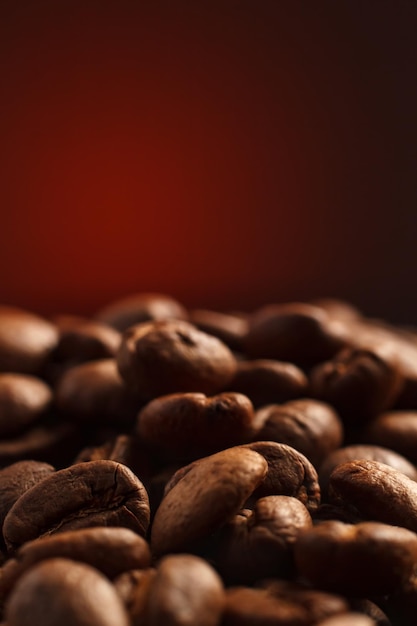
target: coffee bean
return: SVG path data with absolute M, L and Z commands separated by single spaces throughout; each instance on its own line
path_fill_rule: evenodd
M 395 469 L 376 461 L 364 460 L 358 460 L 345 463 L 335 468 L 330 477 L 329 496 L 332 501 L 342 501 L 354 506 L 364 517 L 417 531 L 417 483 Z
M 109 304 L 99 311 L 96 316 L 98 320 L 122 332 L 131 326 L 148 321 L 172 319 L 187 319 L 187 313 L 180 303 L 166 295 L 154 293 L 142 293 L 135 294 Z
M 227 590 L 226 595 L 226 603 L 223 617 L 222 626 L 308 626 L 311 621 L 305 609 L 285 600 L 278 600 L 269 594 L 264 590 L 245 587 L 235 587 Z
M 347 342 L 347 330 L 344 324 L 332 318 L 321 308 L 302 303 L 290 303 L 266 306 L 255 313 L 250 319 L 249 329 L 245 342 L 246 351 L 251 358 L 258 358 L 275 359 L 289 362 L 304 366 L 310 366 L 330 358 L 338 352 Z
M 273 405 L 267 406 L 257 411 L 255 421 L 259 429 L 256 433 L 256 438 L 265 441 L 274 441 L 291 446 L 306 456 L 317 469 L 325 457 L 341 445 L 343 438 L 343 427 L 340 418 L 330 405 L 311 399 L 303 399 L 288 402 L 282 405 Z
M 191 459 L 203 456 L 237 444 L 251 440 L 254 415 L 253 406 L 249 399 L 241 394 L 229 392 L 207 398 L 203 393 L 180 393 L 163 396 L 152 401 L 139 412 L 136 430 L 143 442 L 172 459 Z
M 319 477 L 322 493 L 327 493 L 330 477 L 334 469 L 338 466 L 350 461 L 363 460 L 375 461 L 388 465 L 401 472 L 413 480 L 417 480 L 417 469 L 404 457 L 390 449 L 374 445 L 357 444 L 337 449 L 328 455 L 319 469 Z
M 237 315 L 230 313 L 222 313 L 214 311 L 201 309 L 190 310 L 189 320 L 194 325 L 201 330 L 220 339 L 224 343 L 232 350 L 239 352 L 243 352 L 243 342 L 248 329 L 248 323 L 247 316 Z
M 346 524 L 336 521 L 328 521 L 300 533 L 295 543 L 294 554 L 299 574 L 313 584 L 320 588 L 347 594 L 367 596 L 374 594 L 382 595 L 393 592 L 406 582 L 414 571 L 417 557 L 417 535 L 409 530 L 375 522 L 365 522 L 354 525 Z
M 21 496 L 7 514 L 3 527 L 4 539 L 11 552 L 25 542 L 44 535 L 93 526 L 123 526 L 131 529 L 141 535 L 146 535 L 150 515 L 148 496 L 141 482 L 127 467 L 112 461 L 92 461 L 88 463 L 80 463 L 57 472 L 37 484 Z
M 255 407 L 284 402 L 307 395 L 308 379 L 300 368 L 290 363 L 265 359 L 238 362 L 236 374 L 229 385 L 230 390 L 243 393 L 250 398 Z
M 364 436 L 370 443 L 391 448 L 408 459 L 413 463 L 417 463 L 417 411 L 392 411 L 378 415 L 367 427 Z
M 135 326 L 125 331 L 117 359 L 119 370 L 128 387 L 137 392 L 143 397 L 149 400 L 159 396 L 177 392 L 189 392 L 196 391 L 210 395 L 216 393 L 228 385 L 236 370 L 236 360 L 228 348 L 220 340 L 197 329 L 186 321 L 158 321 Z
M 122 600 L 129 615 L 131 626 L 148 626 L 148 601 L 151 587 L 157 573 L 155 568 L 149 568 L 145 570 L 131 570 L 122 574 L 115 579 L 114 583 L 116 591 Z
M 218 533 L 214 541 L 214 550 L 210 555 L 227 584 L 250 584 L 261 579 L 274 576 L 289 577 L 293 572 L 293 561 L 292 548 L 298 534 L 302 530 L 312 526 L 311 517 L 304 505 L 297 499 L 285 496 L 269 496 L 260 499 L 256 502 L 253 510 L 245 509 L 241 511 L 223 526 Z
M 29 374 L 39 374 L 47 362 L 58 341 L 58 332 L 54 325 L 43 319 L 31 313 L 16 308 L 0 306 L 0 372 L 11 372 Z
M 240 509 L 267 472 L 267 463 L 262 456 L 246 448 L 237 447 L 225 450 L 188 466 L 188 470 L 176 483 L 174 475 L 173 485 L 167 492 L 155 514 L 151 535 L 151 545 L 154 554 L 163 554 L 188 550 L 222 525 Z
M 76 626 L 129 626 L 129 619 L 121 601 L 113 586 L 102 574 L 90 566 L 65 559 L 49 559 L 33 567 L 18 582 L 11 596 L 6 609 L 6 619 L 9 626 Z
M 62 364 L 69 365 L 75 365 L 83 362 L 114 357 L 120 345 L 121 339 L 121 334 L 113 328 L 102 323 L 86 320 L 60 329 L 59 340 L 53 356 L 55 361 Z
M 359 613 L 351 612 L 344 614 L 330 617 L 325 620 L 318 623 L 317 626 L 376 626 L 376 622 L 369 617 Z
M 21 374 L 8 374 L 4 373 L 0 375 L 0 437 L 8 437 L 20 432 L 31 425 L 45 415 L 50 407 L 52 402 L 52 390 L 41 380 L 32 376 Z

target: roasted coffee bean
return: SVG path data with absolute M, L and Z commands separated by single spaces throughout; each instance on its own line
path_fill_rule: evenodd
M 259 429 L 256 433 L 256 439 L 267 441 L 274 441 L 291 446 L 306 456 L 317 469 L 323 459 L 340 446 L 343 440 L 343 428 L 341 420 L 330 405 L 311 399 L 303 399 L 288 402 L 282 405 L 273 405 L 267 406 L 257 411 L 255 422 Z
M 345 325 L 329 316 L 322 308 L 303 303 L 290 303 L 266 306 L 255 313 L 250 319 L 249 329 L 245 342 L 246 353 L 252 358 L 260 358 L 275 359 L 289 362 L 304 366 L 309 366 L 329 359 L 345 346 L 347 339 L 347 330 Z
M 319 307 L 325 310 L 327 314 L 331 317 L 341 321 L 352 322 L 356 322 L 362 320 L 362 314 L 356 307 L 346 301 L 334 298 L 321 298 L 311 301 L 312 305 Z
M 6 618 L 8 626 L 74 626 L 129 626 L 129 619 L 121 601 L 113 586 L 100 572 L 88 565 L 65 559 L 50 559 L 36 565 L 25 574 L 16 585 L 6 609 Z
M 375 461 L 386 464 L 401 472 L 413 480 L 417 480 L 417 469 L 404 457 L 390 449 L 374 445 L 357 444 L 337 449 L 330 453 L 319 468 L 319 479 L 322 493 L 327 493 L 330 477 L 334 469 L 338 466 L 350 461 L 363 460 Z
M 336 408 L 341 415 L 349 422 L 356 422 L 374 417 L 379 413 L 391 407 L 399 395 L 403 384 L 403 379 L 399 369 L 384 355 L 376 350 L 352 349 L 346 349 L 337 355 L 333 360 L 319 365 L 313 369 L 310 379 L 312 392 L 317 397 L 327 402 Z
M 79 365 L 67 370 L 60 380 L 56 390 L 56 402 L 58 407 L 66 417 L 72 421 L 88 424 L 114 424 L 121 428 L 127 427 L 133 423 L 138 410 L 143 403 L 127 390 L 117 370 L 116 362 L 112 359 L 104 359 Z
M 256 503 L 253 510 L 245 509 L 241 511 L 222 527 L 217 534 L 214 551 L 211 555 L 224 580 L 229 584 L 250 584 L 263 578 L 278 576 L 287 577 L 293 573 L 293 562 L 292 547 L 300 531 L 312 526 L 311 517 L 306 508 L 299 500 L 285 496 L 270 496 L 259 499 Z
M 367 616 L 360 613 L 352 612 L 339 615 L 333 616 L 322 621 L 317 624 L 317 626 L 377 626 L 377 624 L 374 620 Z
M 230 313 L 222 313 L 214 311 L 201 309 L 190 310 L 189 320 L 194 325 L 201 330 L 220 339 L 224 343 L 232 350 L 239 352 L 243 352 L 243 342 L 248 330 L 248 323 L 247 316 L 237 315 Z
M 156 512 L 152 527 L 151 540 L 152 551 L 156 554 L 163 554 L 190 550 L 198 542 L 216 530 L 242 508 L 243 504 L 266 475 L 268 464 L 262 456 L 246 448 L 231 448 L 200 460 L 196 463 L 190 465 L 177 482 L 174 477 L 171 488 L 167 492 Z
M 251 400 L 255 407 L 284 402 L 307 395 L 308 379 L 301 369 L 291 363 L 264 359 L 263 360 L 245 361 L 238 362 L 236 374 L 229 385 L 230 389 L 247 395 Z
M 215 626 L 219 624 L 225 601 L 222 581 L 218 575 L 206 561 L 193 555 L 182 554 L 166 556 L 158 564 L 156 574 L 151 581 L 146 604 L 146 625 L 151 626 L 196 626 Z
M 116 590 L 123 602 L 129 615 L 131 626 L 148 626 L 148 616 L 147 611 L 150 588 L 157 573 L 155 568 L 149 568 L 145 570 L 131 570 L 122 574 L 114 580 L 114 585 Z
M 330 616 L 342 614 L 349 610 L 349 605 L 346 599 L 339 595 L 333 594 L 319 590 L 310 588 L 305 585 L 291 581 L 277 580 L 272 579 L 263 581 L 257 586 L 264 589 L 272 596 L 278 600 L 286 602 L 290 602 L 296 606 L 304 608 L 309 616 L 309 623 L 313 624 Z
M 0 375 L 0 437 L 9 437 L 18 433 L 30 426 L 46 414 L 52 403 L 52 390 L 41 380 L 32 376 L 21 374 L 10 374 L 4 373 Z
M 141 535 L 145 535 L 148 527 L 150 515 L 148 497 L 145 489 L 139 479 L 126 467 L 112 461 L 92 461 L 88 463 L 80 463 L 59 471 L 39 483 L 23 494 L 9 511 L 3 526 L 3 535 L 10 551 L 14 550 L 27 541 L 49 534 L 93 526 L 120 526 L 130 528 Z
M 295 561 L 300 575 L 317 587 L 346 594 L 363 596 L 388 594 L 400 588 L 410 577 L 415 569 L 417 558 L 417 535 L 407 529 L 374 522 L 367 522 L 351 525 L 336 521 L 328 521 L 299 534 L 294 547 Z
M 223 389 L 228 385 L 236 370 L 236 361 L 229 348 L 218 339 L 199 330 L 186 321 L 158 321 L 135 326 L 125 331 L 117 359 L 119 370 L 127 385 L 143 397 L 149 400 L 159 396 L 177 392 L 190 392 L 195 391 L 212 395 Z
M 408 459 L 413 463 L 417 463 L 417 411 L 392 411 L 390 412 L 382 413 L 369 423 L 364 434 L 365 439 L 374 445 L 385 446 L 394 450 Z
M 250 440 L 253 428 L 254 412 L 252 404 L 245 395 L 230 392 L 220 394 L 208 399 L 203 393 L 180 393 L 163 396 L 152 401 L 143 408 L 138 416 L 136 431 L 140 438 L 155 450 L 160 452 L 173 459 L 194 459 Z
M 53 558 L 66 558 L 85 563 L 94 567 L 111 579 L 126 571 L 137 568 L 146 568 L 150 566 L 151 557 L 149 546 L 143 538 L 127 528 L 117 527 L 95 527 L 65 532 L 37 539 L 27 542 L 19 548 L 14 558 L 10 559 L 0 571 L 0 600 L 6 598 L 18 581 L 27 570 L 40 561 Z
M 99 311 L 96 316 L 98 320 L 122 332 L 131 326 L 145 322 L 155 320 L 178 319 L 187 319 L 187 313 L 181 304 L 169 296 L 163 294 L 151 293 L 135 294 L 109 304 Z
M 18 462 L 0 470 L 0 528 L 2 527 L 7 514 L 19 497 L 29 489 L 56 471 L 54 467 L 46 463 L 26 460 Z
M 316 510 L 320 502 L 320 489 L 316 470 L 307 458 L 302 454 L 288 445 L 272 442 L 255 442 L 244 446 L 264 456 L 268 464 L 268 471 L 265 478 L 253 493 L 254 499 L 269 495 L 286 495 L 299 499 L 307 508 L 311 512 Z
M 82 322 L 78 321 L 75 325 L 68 325 L 60 329 L 59 340 L 53 356 L 58 363 L 62 363 L 70 365 L 75 365 L 83 362 L 114 357 L 116 354 L 121 342 L 121 334 L 113 328 L 105 324 L 87 320 Z
M 417 483 L 395 469 L 376 461 L 359 460 L 345 463 L 335 468 L 330 477 L 329 492 L 330 499 L 336 502 L 340 501 L 345 502 L 353 506 L 366 518 L 375 520 L 417 531 Z
M 40 373 L 48 360 L 58 341 L 58 332 L 53 324 L 31 313 L 13 307 L 0 306 L 0 372 L 10 372 L 32 374 Z
M 245 587 L 235 587 L 227 590 L 226 595 L 226 602 L 223 617 L 222 626 L 307 626 L 311 625 L 311 621 L 305 609 L 285 600 L 278 600 L 264 590 Z

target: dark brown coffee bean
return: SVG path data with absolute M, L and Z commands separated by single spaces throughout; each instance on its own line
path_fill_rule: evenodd
M 395 469 L 376 461 L 359 460 L 345 463 L 335 468 L 330 477 L 329 492 L 329 498 L 335 502 L 342 501 L 354 506 L 364 517 L 389 524 L 401 526 L 417 532 L 417 483 Z
M 231 448 L 200 460 L 190 465 L 177 482 L 173 479 L 172 486 L 165 496 L 156 512 L 152 528 L 151 541 L 152 551 L 156 554 L 163 554 L 188 550 L 227 521 L 240 509 L 256 487 L 263 479 L 267 471 L 267 463 L 262 456 L 246 448 Z
M 248 330 L 248 321 L 246 316 L 240 315 L 235 315 L 231 313 L 224 313 L 208 310 L 200 309 L 190 310 L 189 321 L 205 333 L 215 336 L 228 346 L 232 350 L 239 352 L 243 352 L 243 342 Z
M 146 534 L 150 516 L 148 496 L 140 480 L 126 467 L 112 461 L 92 461 L 88 463 L 80 463 L 59 471 L 39 483 L 23 494 L 13 506 L 6 517 L 3 527 L 4 537 L 9 550 L 13 551 L 22 544 L 38 537 L 64 531 L 95 526 L 120 526 L 130 528 L 142 536 Z
M 132 424 L 140 406 L 141 402 L 127 390 L 119 374 L 116 363 L 113 359 L 104 359 L 79 365 L 67 370 L 60 380 L 56 390 L 56 402 L 58 407 L 69 420 L 86 424 L 97 423 L 113 424 L 122 428 Z
M 10 509 L 22 494 L 45 478 L 55 472 L 54 467 L 46 463 L 27 460 L 18 462 L 0 470 L 0 528 L 2 527 L 6 516 Z
M 236 587 L 226 590 L 226 603 L 223 617 L 222 626 L 309 626 L 311 621 L 305 609 L 285 600 L 278 600 L 269 594 L 265 590 L 242 587 Z
M 150 590 L 157 573 L 155 568 L 149 568 L 145 570 L 131 570 L 122 574 L 114 580 L 114 584 L 117 592 L 122 600 L 129 615 L 131 626 L 148 626 L 148 616 L 147 612 Z
M 319 469 L 319 477 L 322 493 L 327 493 L 330 477 L 334 469 L 338 466 L 350 461 L 365 460 L 376 461 L 388 465 L 401 472 L 413 480 L 417 480 L 417 470 L 406 458 L 389 449 L 374 445 L 357 444 L 338 449 L 332 452 L 325 460 Z
M 96 316 L 98 320 L 113 327 L 122 332 L 131 326 L 148 321 L 172 319 L 187 319 L 187 312 L 181 304 L 169 296 L 163 294 L 151 293 L 135 294 L 109 304 L 99 311 Z
M 136 430 L 140 438 L 154 449 L 174 459 L 193 459 L 251 440 L 254 415 L 253 406 L 249 399 L 241 394 L 229 392 L 220 394 L 210 398 L 201 393 L 177 393 L 155 399 L 145 406 L 139 414 Z
M 342 614 L 349 610 L 349 606 L 347 600 L 339 595 L 333 594 L 319 590 L 310 588 L 302 584 L 290 581 L 269 579 L 261 582 L 258 586 L 266 591 L 272 596 L 278 600 L 292 603 L 296 606 L 302 607 L 307 613 L 310 619 L 309 623 L 313 624 L 330 616 Z
M 20 432 L 41 418 L 49 410 L 52 400 L 52 392 L 48 385 L 41 380 L 32 376 L 21 374 L 10 374 L 4 373 L 0 375 L 0 437 L 8 437 Z
M 19 548 L 14 558 L 8 561 L 1 571 L 0 582 L 0 599 L 6 598 L 21 577 L 27 570 L 40 561 L 52 558 L 66 558 L 88 564 L 94 567 L 111 579 L 126 571 L 137 568 L 149 568 L 151 558 L 149 546 L 143 538 L 127 528 L 117 527 L 95 527 L 65 532 L 37 539 L 27 542 Z
M 13 307 L 0 306 L 0 372 L 11 372 L 31 374 L 38 374 L 47 362 L 58 341 L 58 332 L 54 325 L 43 319 L 31 313 Z
M 340 350 L 346 344 L 347 338 L 346 326 L 337 320 L 332 319 L 323 309 L 304 303 L 289 303 L 266 306 L 255 313 L 250 320 L 250 326 L 245 342 L 246 353 L 253 358 L 265 358 L 287 361 L 300 365 L 310 365 L 324 361 L 330 358 Z
M 58 344 L 54 352 L 54 359 L 59 363 L 74 365 L 88 361 L 110 358 L 115 356 L 120 345 L 121 339 L 121 334 L 113 328 L 105 324 L 87 320 L 60 329 Z
M 243 393 L 250 398 L 255 407 L 258 407 L 274 403 L 280 403 L 307 395 L 308 379 L 299 367 L 291 363 L 264 359 L 265 360 L 244 361 L 238 362 L 236 373 L 229 386 L 230 390 Z
M 160 321 L 135 326 L 125 331 L 117 359 L 119 370 L 128 386 L 145 398 L 152 399 L 159 396 L 177 392 L 190 392 L 195 391 L 212 395 L 223 389 L 228 385 L 236 370 L 236 360 L 226 345 L 216 338 L 200 331 L 186 321 Z
M 158 563 L 156 575 L 151 582 L 148 596 L 146 611 L 147 616 L 146 625 L 151 626 L 196 626 L 215 626 L 219 624 L 225 601 L 222 581 L 218 575 L 208 563 L 199 557 L 185 554 L 166 556 Z
M 377 626 L 377 624 L 374 620 L 367 616 L 360 613 L 353 612 L 349 612 L 341 615 L 333 616 L 317 623 L 317 626 Z
M 245 509 L 236 515 L 220 529 L 215 540 L 214 554 L 209 555 L 214 559 L 216 567 L 227 584 L 250 584 L 263 578 L 276 576 L 286 577 L 293 573 L 293 561 L 292 548 L 296 538 L 300 531 L 312 526 L 311 517 L 306 508 L 299 500 L 285 496 L 270 496 L 259 499 L 256 503 L 253 510 Z
M 74 626 L 129 626 L 128 616 L 119 597 L 111 583 L 97 570 L 85 564 L 65 559 L 50 559 L 38 564 L 28 571 L 18 582 L 10 598 L 6 611 L 6 618 L 8 626 Z
M 365 596 L 391 593 L 408 580 L 415 568 L 417 560 L 417 535 L 405 529 L 375 522 L 367 522 L 351 525 L 336 521 L 328 521 L 299 534 L 294 547 L 295 562 L 301 576 L 320 588 L 352 595 Z
M 334 450 L 340 446 L 343 440 L 343 427 L 340 418 L 330 405 L 312 399 L 304 399 L 288 402 L 282 405 L 273 405 L 267 406 L 257 411 L 255 421 L 259 428 L 255 439 L 284 443 L 294 448 L 306 456 L 317 469 L 323 459 Z
M 417 411 L 390 411 L 382 414 L 376 417 L 367 427 L 364 436 L 370 443 L 391 448 L 408 459 L 413 463 L 417 463 Z
M 392 406 L 400 393 L 403 383 L 403 379 L 398 368 L 394 366 L 390 360 L 376 350 L 348 349 L 338 354 L 334 360 L 319 365 L 312 371 L 310 379 L 312 392 L 317 397 L 333 405 L 344 418 L 350 422 L 355 422 L 373 417 Z
M 286 495 L 299 499 L 311 513 L 316 510 L 320 502 L 320 490 L 317 473 L 314 467 L 304 455 L 288 445 L 268 441 L 266 442 L 255 442 L 244 446 L 264 456 L 268 464 L 268 471 L 265 478 L 253 493 L 253 498 L 258 498 L 270 495 Z

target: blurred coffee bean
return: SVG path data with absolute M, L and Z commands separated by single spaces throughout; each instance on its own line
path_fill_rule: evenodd
M 377 622 L 367 616 L 360 613 L 353 612 L 349 612 L 341 615 L 333 616 L 317 623 L 317 626 L 377 626 Z
M 69 420 L 84 424 L 113 424 L 122 429 L 132 425 L 137 412 L 143 403 L 127 390 L 119 374 L 116 363 L 113 359 L 104 359 L 79 365 L 67 370 L 60 380 L 56 390 L 56 405 Z
M 248 330 L 248 321 L 246 317 L 236 315 L 229 313 L 224 313 L 202 309 L 196 309 L 189 312 L 189 321 L 199 329 L 218 338 L 232 350 L 239 352 L 243 352 L 243 342 Z
M 378 415 L 373 421 L 368 424 L 364 434 L 364 438 L 371 443 L 376 445 L 389 447 L 405 457 L 413 463 L 417 463 L 417 411 L 392 411 Z
M 417 556 L 417 535 L 407 529 L 374 522 L 365 522 L 354 525 L 346 524 L 336 521 L 328 521 L 300 533 L 295 543 L 294 549 L 295 561 L 300 575 L 317 587 L 349 595 L 367 596 L 388 594 L 400 588 L 409 579 L 415 568 Z
M 218 339 L 199 330 L 186 321 L 158 321 L 135 326 L 125 332 L 117 358 L 119 370 L 128 387 L 148 400 L 159 396 L 177 392 L 189 392 L 196 391 L 209 395 L 217 393 L 228 385 L 236 370 L 236 361 L 229 348 Z
M 311 301 L 310 304 L 324 309 L 329 316 L 340 321 L 353 322 L 357 322 L 358 320 L 362 320 L 362 314 L 357 308 L 350 303 L 336 298 L 319 298 Z
M 59 336 L 59 340 L 53 356 L 55 360 L 59 363 L 67 365 L 75 365 L 84 362 L 114 357 L 116 354 L 121 342 L 121 334 L 111 327 L 102 323 L 86 320 L 87 321 L 77 323 L 72 326 L 68 325 L 60 329 Z
M 245 342 L 246 351 L 251 358 L 258 358 L 275 359 L 289 362 L 304 366 L 310 366 L 329 359 L 344 347 L 347 341 L 347 330 L 345 325 L 329 316 L 323 309 L 304 303 L 289 303 L 283 304 L 269 305 L 257 311 L 250 319 L 249 329 Z
M 338 354 L 333 360 L 319 365 L 311 372 L 310 380 L 312 393 L 317 397 L 334 406 L 339 413 L 349 422 L 356 422 L 374 417 L 379 413 L 393 406 L 401 390 L 403 383 L 403 379 L 398 368 L 393 365 L 388 358 L 374 350 L 346 349 Z
M 326 403 L 311 399 L 303 399 L 288 402 L 282 405 L 272 405 L 259 409 L 256 414 L 255 423 L 259 429 L 255 434 L 256 439 L 267 441 L 274 441 L 286 444 L 294 448 L 306 456 L 317 469 L 320 464 L 330 453 L 341 445 L 343 440 L 343 427 L 340 419 L 332 407 Z
M 145 406 L 138 415 L 136 430 L 141 440 L 156 450 L 162 452 L 170 459 L 193 459 L 251 440 L 254 415 L 253 406 L 249 399 L 242 394 L 229 392 L 207 398 L 203 393 L 180 393 L 159 397 Z
M 0 373 L 0 437 L 8 437 L 20 432 L 38 420 L 46 414 L 52 403 L 52 390 L 41 380 L 35 377 L 22 374 L 4 373 Z
M 330 453 L 325 459 L 319 469 L 319 479 L 322 493 L 327 493 L 330 477 L 334 469 L 338 466 L 350 461 L 363 460 L 375 461 L 386 464 L 401 472 L 413 480 L 417 480 L 417 469 L 404 457 L 390 449 L 374 445 L 357 444 L 341 448 Z
M 279 600 L 270 595 L 266 590 L 249 588 L 250 587 L 233 587 L 226 590 L 226 602 L 223 617 L 222 626 L 311 626 L 311 620 L 306 610 L 302 607 L 298 606 L 287 600 Z
M 93 526 L 120 526 L 132 529 L 143 537 L 146 533 L 150 517 L 148 496 L 140 480 L 126 467 L 112 461 L 93 461 L 86 463 L 80 463 L 56 472 L 25 492 L 15 503 L 7 515 L 3 527 L 4 539 L 11 553 L 25 542 L 49 534 Z
M 300 531 L 312 526 L 311 517 L 306 508 L 299 500 L 285 496 L 269 496 L 260 499 L 256 502 L 253 510 L 245 509 L 239 512 L 219 530 L 214 540 L 214 551 L 211 555 L 218 570 L 227 584 L 251 584 L 261 579 L 269 577 L 289 577 L 293 572 L 293 556 L 292 551 L 293 545 Z
M 375 520 L 417 531 L 417 483 L 395 469 L 377 461 L 363 460 L 347 462 L 336 467 L 330 476 L 329 487 L 329 500 L 336 502 L 345 502 L 355 507 L 365 518 Z
M 101 322 L 109 325 L 122 332 L 131 326 L 145 322 L 150 321 L 173 319 L 187 319 L 187 312 L 181 304 L 167 295 L 155 293 L 138 293 L 118 300 L 107 305 L 96 314 L 96 318 Z
M 50 357 L 58 341 L 58 333 L 56 327 L 46 320 L 31 313 L 16 308 L 0 306 L 0 372 L 8 372 L 32 374 L 39 374 Z
M 251 361 L 238 361 L 236 374 L 229 385 L 230 390 L 245 394 L 250 398 L 255 407 L 258 407 L 274 403 L 280 403 L 307 395 L 308 380 L 302 370 L 291 363 L 286 363 L 279 361 L 264 359 Z
M 155 515 L 151 535 L 152 550 L 156 555 L 189 550 L 198 542 L 216 530 L 241 509 L 247 499 L 266 474 L 268 465 L 261 455 L 246 448 L 239 447 L 226 450 L 200 460 L 196 463 L 190 465 L 187 472 L 181 474 L 181 478 L 177 481 L 173 479 L 171 488 L 167 491 Z
M 56 558 L 43 561 L 30 569 L 18 582 L 9 600 L 6 611 L 6 619 L 9 626 L 76 626 L 129 626 L 129 619 L 121 601 L 113 585 L 97 570 L 88 565 L 69 560 Z

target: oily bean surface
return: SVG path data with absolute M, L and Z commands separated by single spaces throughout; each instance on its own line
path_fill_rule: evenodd
M 396 526 L 401 526 L 417 533 L 417 483 L 395 469 L 376 461 L 360 460 L 345 463 L 335 468 L 330 477 L 329 492 L 329 497 L 331 501 L 346 503 L 353 506 L 366 518 L 375 520 Z
M 274 441 L 286 444 L 294 448 L 306 456 L 317 469 L 325 457 L 342 444 L 343 438 L 343 425 L 337 414 L 331 406 L 325 403 L 310 399 L 301 399 L 288 402 L 282 405 L 272 405 L 261 408 L 257 412 L 255 421 L 259 425 L 259 429 L 256 433 L 256 439 L 264 441 Z
M 188 322 L 171 320 L 152 322 L 132 327 L 125 332 L 117 357 L 119 371 L 129 388 L 148 400 L 175 392 L 190 392 L 195 391 L 211 395 L 225 388 L 233 377 L 236 369 L 236 360 L 227 346 L 218 339 L 199 330 Z
M 22 374 L 0 373 L 0 437 L 9 437 L 20 432 L 41 418 L 47 412 L 51 405 L 53 396 L 52 391 L 47 384 L 38 378 L 28 375 Z
M 415 568 L 417 553 L 417 535 L 407 529 L 374 522 L 364 522 L 354 525 L 346 524 L 336 521 L 327 521 L 301 533 L 296 540 L 294 550 L 296 564 L 300 575 L 314 585 L 320 588 L 347 594 L 363 596 L 388 594 L 400 588 L 409 579 Z
M 87 565 L 66 559 L 49 559 L 35 566 L 22 577 L 17 584 L 6 607 L 6 619 L 8 626 L 74 626 L 129 626 L 128 616 L 118 595 L 111 583 L 95 569 Z
M 162 452 L 173 458 L 193 458 L 200 457 L 237 444 L 250 440 L 252 433 L 252 425 L 254 418 L 253 406 L 249 399 L 241 394 L 229 392 L 208 398 L 202 393 L 181 393 L 160 397 L 147 404 L 139 413 L 136 430 L 140 438 L 154 449 Z
M 12 551 L 25 542 L 47 534 L 92 526 L 121 526 L 130 528 L 141 535 L 145 535 L 149 522 L 150 514 L 148 497 L 145 489 L 140 481 L 127 467 L 112 461 L 92 461 L 74 465 L 59 471 L 39 483 L 23 494 L 9 511 L 3 526 L 3 532 L 7 547 Z
M 229 449 L 205 458 L 190 466 L 177 482 L 173 481 L 173 485 L 164 497 L 155 515 L 152 528 L 151 541 L 152 549 L 155 554 L 184 551 L 188 549 L 222 525 L 240 509 L 256 487 L 265 476 L 268 466 L 264 458 L 255 452 L 242 447 Z

